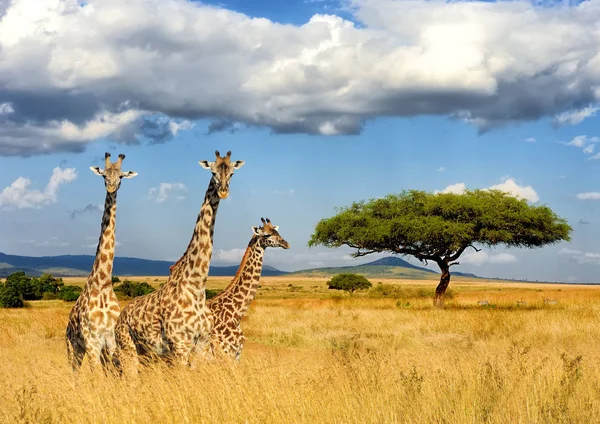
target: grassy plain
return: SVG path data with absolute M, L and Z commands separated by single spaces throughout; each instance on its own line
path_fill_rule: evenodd
M 434 291 L 435 280 L 380 280 L 385 284 L 400 285 L 402 298 L 371 298 L 364 294 L 350 296 L 327 290 L 324 278 L 266 277 L 243 326 L 248 341 L 240 364 L 213 362 L 193 370 L 161 367 L 146 370 L 136 379 L 127 381 L 83 371 L 77 378 L 67 368 L 64 339 L 67 316 L 73 304 L 60 301 L 39 301 L 22 310 L 0 310 L 0 422 L 128 423 L 133 422 L 328 423 L 600 423 L 600 286 L 546 285 L 460 279 L 452 279 L 453 297 L 443 310 L 434 309 L 430 299 L 422 297 L 423 290 Z M 230 278 L 210 278 L 208 288 L 223 288 Z M 157 286 L 165 277 L 133 277 Z M 66 279 L 65 284 L 84 284 L 85 278 Z M 488 300 L 489 306 L 478 306 L 479 300 Z

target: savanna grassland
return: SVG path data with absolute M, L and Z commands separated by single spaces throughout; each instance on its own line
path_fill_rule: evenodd
M 451 284 L 452 296 L 443 310 L 433 308 L 430 297 L 437 282 L 386 280 L 371 297 L 365 292 L 351 296 L 327 290 L 324 278 L 264 277 L 257 298 L 243 324 L 248 342 L 239 365 L 215 361 L 192 370 L 159 366 L 143 371 L 139 377 L 131 380 L 92 374 L 86 369 L 77 377 L 67 367 L 64 332 L 71 304 L 59 300 L 30 302 L 28 309 L 0 309 L 0 422 L 147 423 L 211 422 L 356 423 L 406 422 L 411 423 L 600 423 L 600 287 L 511 283 L 454 279 Z M 224 288 L 229 278 L 210 278 L 209 288 Z M 164 278 L 135 277 L 157 286 Z M 83 279 L 66 279 L 65 284 L 83 284 Z M 490 305 L 477 305 L 479 300 L 487 300 Z

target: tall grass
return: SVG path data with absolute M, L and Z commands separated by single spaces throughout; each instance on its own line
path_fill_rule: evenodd
M 85 366 L 77 377 L 67 367 L 63 333 L 71 304 L 55 301 L 33 302 L 32 307 L 21 310 L 0 310 L 0 422 L 13 423 L 61 422 L 88 423 L 158 422 L 297 423 L 327 422 L 332 423 L 580 423 L 600 422 L 600 294 L 600 290 L 569 288 L 558 290 L 547 286 L 540 292 L 516 288 L 490 292 L 457 287 L 455 297 L 444 310 L 433 309 L 429 298 L 409 297 L 410 308 L 393 299 L 359 296 L 336 298 L 264 298 L 257 299 L 243 325 L 248 341 L 239 364 L 215 361 L 192 370 L 159 366 L 144 370 L 137 379 L 123 379 L 90 373 Z M 478 307 L 476 302 L 483 294 L 493 307 Z M 545 305 L 544 297 L 558 298 L 557 305 Z M 515 307 L 516 300 L 528 301 L 526 307 Z

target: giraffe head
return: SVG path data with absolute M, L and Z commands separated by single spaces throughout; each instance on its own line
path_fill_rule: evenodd
M 284 249 L 289 249 L 289 243 L 281 237 L 278 231 L 279 226 L 273 226 L 268 218 L 261 218 L 263 225 L 262 227 L 252 227 L 254 234 L 254 238 L 256 238 L 258 243 L 264 248 L 269 247 L 280 247 Z
M 242 167 L 245 162 L 241 160 L 230 162 L 231 151 L 228 151 L 226 157 L 221 157 L 219 151 L 215 151 L 216 157 L 215 162 L 210 162 L 205 160 L 199 161 L 200 166 L 211 171 L 213 175 L 213 178 L 216 184 L 219 198 L 224 199 L 228 197 L 229 193 L 229 186 L 231 178 L 236 170 Z
M 106 189 L 108 193 L 114 193 L 119 189 L 122 178 L 132 178 L 139 174 L 132 171 L 122 172 L 120 167 L 125 156 L 124 154 L 119 154 L 117 161 L 115 163 L 111 163 L 110 159 L 111 155 L 107 151 L 105 154 L 105 169 L 95 166 L 89 167 L 94 173 L 103 177 L 104 179 Z

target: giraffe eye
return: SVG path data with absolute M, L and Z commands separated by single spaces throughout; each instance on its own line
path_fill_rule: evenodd
M 271 234 L 265 234 L 264 237 L 267 238 L 271 237 Z

